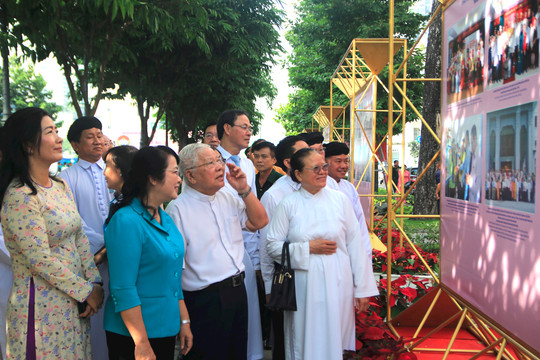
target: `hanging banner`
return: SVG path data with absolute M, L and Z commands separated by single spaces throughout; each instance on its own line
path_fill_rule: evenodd
M 537 136 L 538 101 L 540 97 L 538 30 L 538 0 L 493 0 L 481 2 L 476 0 L 460 0 L 452 3 L 444 13 L 443 48 L 443 127 L 441 183 L 441 280 L 447 286 L 508 331 L 518 340 L 536 351 L 540 351 L 540 324 L 536 320 L 540 311 L 540 229 L 539 209 L 536 200 Z
M 353 182 L 359 194 L 371 194 L 371 187 L 373 166 L 371 161 L 372 155 L 371 148 L 373 141 L 375 114 L 374 110 L 376 103 L 375 95 L 376 91 L 376 82 L 372 82 L 359 91 L 351 104 L 352 109 L 351 113 L 355 120 L 350 122 L 354 125 L 354 131 L 351 132 L 351 139 L 354 167 Z M 371 197 L 359 197 L 363 208 L 364 214 L 371 214 Z M 360 111 L 362 110 L 370 110 L 368 111 Z

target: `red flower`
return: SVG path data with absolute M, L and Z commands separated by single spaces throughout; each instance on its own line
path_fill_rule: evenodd
M 417 290 L 409 287 L 406 288 L 401 288 L 400 291 L 403 295 L 405 295 L 409 301 L 410 301 L 414 300 L 417 296 Z
M 375 327 L 369 327 L 364 333 L 363 335 L 364 339 L 371 340 L 378 340 L 383 339 L 385 332 L 383 329 Z

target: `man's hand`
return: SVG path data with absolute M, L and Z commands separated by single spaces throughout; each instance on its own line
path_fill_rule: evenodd
M 245 174 L 241 169 L 241 168 L 235 165 L 230 163 L 226 163 L 227 167 L 229 168 L 229 172 L 226 174 L 227 180 L 232 187 L 239 193 L 246 192 L 248 189 L 247 178 Z

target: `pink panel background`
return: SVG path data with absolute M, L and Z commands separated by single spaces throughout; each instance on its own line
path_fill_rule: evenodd
M 461 137 L 476 122 L 482 159 L 478 176 L 482 183 L 479 202 L 462 200 L 443 195 L 441 201 L 441 276 L 442 282 L 531 347 L 540 352 L 540 239 L 536 238 L 540 233 L 539 209 L 537 200 L 533 203 L 492 200 L 486 198 L 486 174 L 492 166 L 488 166 L 491 140 L 487 131 L 494 128 L 490 123 L 490 118 L 504 118 L 504 109 L 519 116 L 529 116 L 530 132 L 527 136 L 530 156 L 527 171 L 536 173 L 538 162 L 536 154 L 538 99 L 540 95 L 540 78 L 537 69 L 532 69 L 513 79 L 496 82 L 488 82 L 489 31 L 491 21 L 500 16 L 501 10 L 508 9 L 523 2 L 514 0 L 490 1 L 459 0 L 454 2 L 446 11 L 444 17 L 443 48 L 443 102 L 442 106 L 443 124 L 441 194 L 445 194 L 449 186 L 445 181 L 450 172 L 446 165 L 452 136 Z M 451 93 L 455 88 L 449 75 L 449 43 L 461 33 L 465 33 L 484 17 L 483 81 L 471 87 L 471 94 L 460 99 Z M 515 149 L 520 149 L 522 139 L 516 137 Z M 497 146 L 506 146 L 502 142 Z

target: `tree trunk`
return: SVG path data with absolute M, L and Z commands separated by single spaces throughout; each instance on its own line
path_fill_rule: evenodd
M 11 114 L 11 104 L 10 89 L 9 66 L 9 47 L 7 42 L 8 32 L 7 16 L 5 7 L 1 7 L 1 30 L 5 35 L 5 40 L 1 47 L 2 62 L 3 66 L 2 70 L 3 82 L 2 80 L 3 94 L 3 112 L 2 123 L 4 123 Z
M 435 193 L 436 189 L 435 176 L 436 168 L 433 163 L 427 170 L 423 177 L 419 181 L 416 187 L 415 201 L 413 211 L 414 214 L 436 214 L 436 208 L 437 202 Z M 426 54 L 425 73 L 425 78 L 440 78 L 441 74 L 441 46 L 442 32 L 441 11 L 430 27 Z M 423 116 L 426 122 L 436 134 L 437 132 L 437 119 L 440 115 L 440 111 L 441 83 L 437 81 L 429 81 L 424 83 L 423 104 Z M 441 147 L 425 125 L 422 125 L 418 167 L 418 174 L 421 174 L 426 167 L 440 148 Z M 432 7 L 432 15 L 440 4 L 438 0 L 433 0 Z

